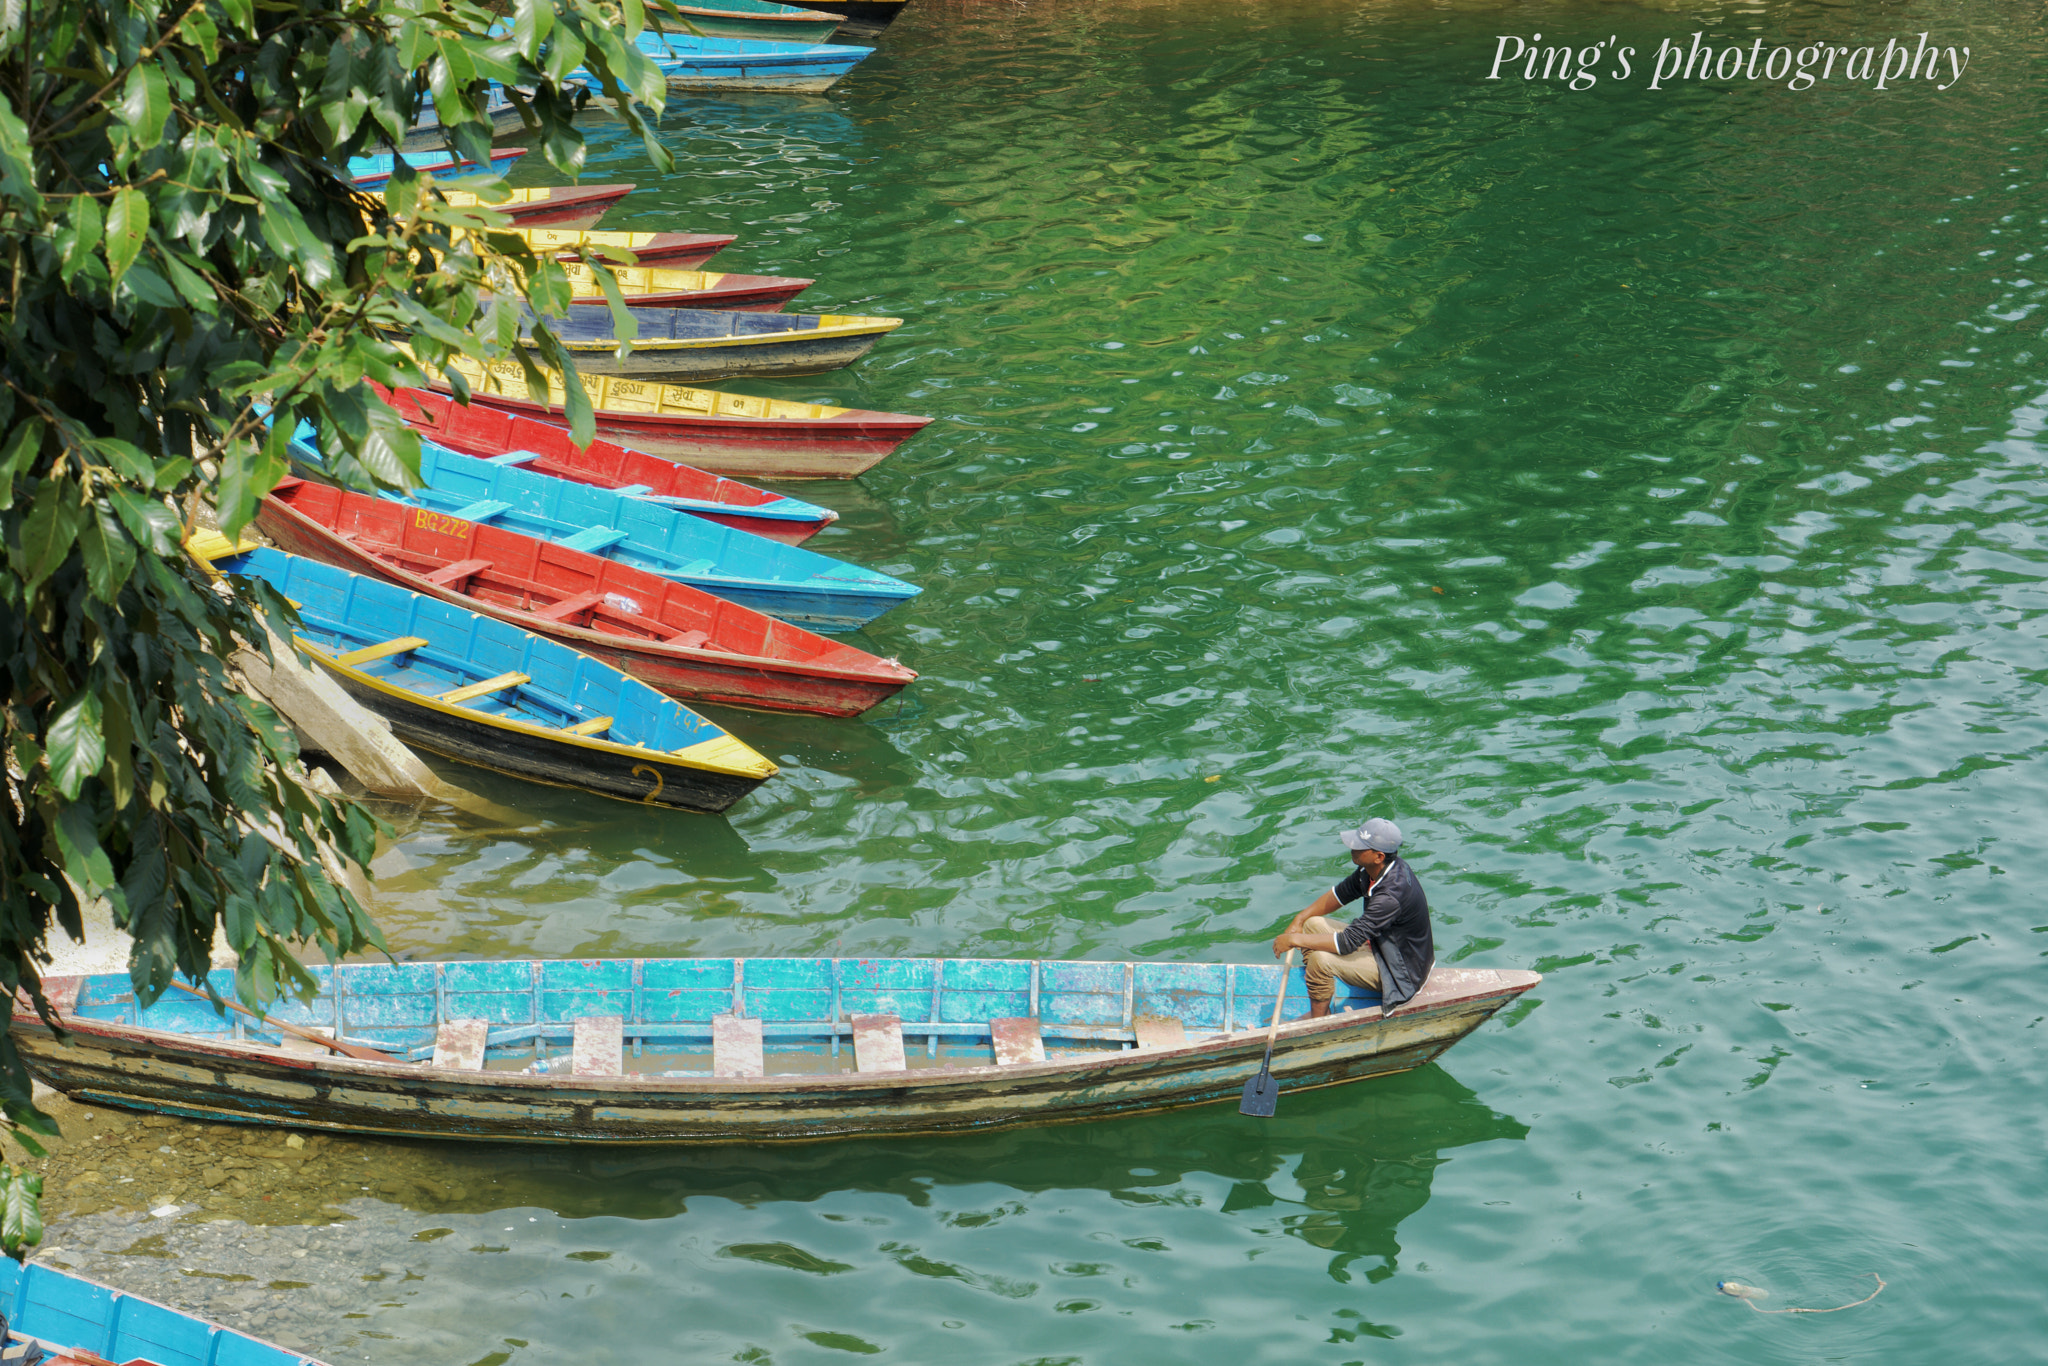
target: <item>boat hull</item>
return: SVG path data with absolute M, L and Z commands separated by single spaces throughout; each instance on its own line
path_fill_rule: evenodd
M 734 340 L 728 343 L 669 348 L 653 345 L 637 348 L 623 360 L 611 349 L 573 349 L 579 372 L 593 375 L 609 375 L 660 383 L 695 383 L 730 379 L 799 376 L 825 373 L 848 366 L 869 352 L 880 338 L 880 332 L 818 337 L 795 331 L 769 340 Z
M 901 691 L 916 675 L 862 653 L 858 658 L 883 674 L 831 667 L 829 663 L 755 656 L 709 649 L 688 649 L 566 624 L 471 593 L 460 593 L 400 567 L 273 495 L 259 504 L 257 524 L 279 548 L 476 611 L 575 648 L 674 697 L 752 709 L 846 717 L 858 715 Z M 652 611 L 662 587 L 578 552 L 540 550 L 499 533 L 493 543 L 533 555 L 533 561 L 506 568 L 505 582 L 529 590 L 538 576 L 553 573 L 563 597 L 572 597 L 592 587 L 630 596 Z M 448 544 L 451 557 L 459 560 L 482 548 L 478 531 L 460 523 L 467 535 Z M 404 519 L 437 531 L 453 520 L 409 509 Z M 716 617 L 717 603 L 698 600 L 707 617 Z
M 299 1055 L 253 1043 L 199 1038 L 95 1020 L 71 1019 L 60 1038 L 31 1015 L 16 1014 L 13 1034 L 28 1066 L 48 1084 L 80 1101 L 222 1121 L 241 1121 L 406 1137 L 617 1145 L 779 1142 L 992 1130 L 1048 1123 L 1076 1122 L 1236 1100 L 1263 1056 L 1266 1031 L 1246 1028 L 1215 1041 L 1103 1054 L 1096 1059 L 970 1067 L 914 1066 L 899 1071 L 748 1077 L 560 1077 Z M 1368 1009 L 1284 1024 L 1274 1047 L 1271 1069 L 1285 1091 L 1332 1086 L 1408 1070 L 1431 1061 L 1541 979 L 1534 974 L 1480 969 L 1440 970 L 1417 998 L 1388 1019 Z M 47 984 L 61 1010 L 67 980 Z
M 806 7 L 828 13 L 836 14 L 858 26 L 877 28 L 891 24 L 904 10 L 906 0 L 825 0 L 821 3 L 812 3 L 806 0 Z
M 135 1362 L 158 1366 L 322 1366 L 314 1358 L 58 1268 L 44 1261 L 26 1265 L 0 1258 L 0 1311 L 11 1334 L 41 1343 L 52 1366 L 85 1366 L 92 1362 Z
M 516 228 L 546 227 L 566 230 L 589 229 L 634 188 L 632 184 L 582 187 L 557 187 L 549 198 L 533 200 L 523 204 L 499 206 L 499 211 L 507 213 Z
M 843 22 L 836 16 L 796 20 L 764 16 L 706 12 L 685 7 L 681 11 L 681 18 L 703 36 L 762 40 L 808 44 L 827 43 Z
M 854 410 L 836 417 L 803 421 L 767 420 L 599 409 L 595 416 L 598 437 L 730 477 L 775 480 L 850 479 L 868 471 L 932 420 L 925 417 Z M 472 403 L 567 426 L 560 409 L 505 395 L 472 390 Z
M 559 425 L 478 404 L 463 406 L 446 395 L 423 390 L 377 391 L 417 431 L 450 448 L 485 459 L 526 451 L 540 457 L 533 467 L 554 476 L 609 487 L 634 484 L 647 485 L 653 493 L 685 500 L 673 503 L 697 517 L 790 545 L 802 544 L 837 519 L 833 511 L 600 439 L 579 448 Z
M 623 292 L 624 301 L 631 307 L 668 307 L 747 312 L 776 312 L 815 282 L 804 278 L 725 274 L 710 288 L 694 290 Z M 607 305 L 608 301 L 601 293 L 573 295 L 571 303 L 581 305 Z

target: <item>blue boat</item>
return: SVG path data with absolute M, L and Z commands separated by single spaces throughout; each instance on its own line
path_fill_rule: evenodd
M 922 590 L 897 578 L 605 488 L 578 484 L 517 467 L 523 453 L 483 460 L 422 439 L 420 475 L 424 485 L 404 495 L 385 491 L 384 496 L 468 522 L 481 522 L 662 575 L 777 618 L 822 631 L 856 630 Z M 304 425 L 291 444 L 294 459 L 309 470 L 320 471 L 320 454 Z
M 638 49 L 652 58 L 673 90 L 771 90 L 814 93 L 824 91 L 876 50 L 865 46 L 786 43 L 755 39 L 709 37 L 644 31 L 637 40 Z
M 107 1362 L 141 1361 L 159 1366 L 323 1366 L 312 1358 L 40 1262 L 24 1267 L 7 1258 L 0 1258 L 0 1310 L 5 1314 L 4 1328 L 17 1338 L 30 1338 L 53 1356 L 88 1353 Z
M 526 154 L 527 148 L 493 149 L 489 168 L 442 151 L 429 151 L 406 154 L 406 162 L 415 172 L 461 174 L 503 171 L 511 161 Z M 395 172 L 397 156 L 385 154 L 348 158 L 348 173 L 357 189 L 375 189 L 383 187 Z
M 1289 1091 L 1385 1076 L 1427 1063 L 1541 981 L 1530 971 L 1438 966 L 1411 1000 L 1388 1014 L 1377 994 L 1340 982 L 1330 1016 L 1309 1019 L 1304 975 L 1279 964 L 902 958 L 769 958 L 309 963 L 318 990 L 309 1002 L 283 997 L 262 1021 L 219 1011 L 198 992 L 169 992 L 144 1009 L 127 973 L 43 979 L 62 1035 L 17 1004 L 11 1033 L 31 1071 L 76 1101 L 197 1117 L 419 1138 L 597 1143 L 745 1143 L 982 1130 L 1237 1101 L 1272 1039 L 1271 1074 Z M 233 971 L 217 971 L 208 983 L 224 1000 L 234 998 Z M 335 1031 L 348 1056 L 333 1055 L 313 1032 Z M 1283 1023 L 1268 1034 L 1279 992 Z
M 191 552 L 219 573 L 264 579 L 297 606 L 302 620 L 296 639 L 303 652 L 408 743 L 506 774 L 638 802 L 712 813 L 726 810 L 777 772 L 776 766 L 721 728 L 649 686 L 573 648 L 434 598 L 271 548 L 231 545 L 217 532 L 191 541 Z M 452 576 L 466 567 L 458 563 L 438 572 Z

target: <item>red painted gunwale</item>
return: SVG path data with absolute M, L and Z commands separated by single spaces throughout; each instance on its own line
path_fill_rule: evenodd
M 679 698 L 749 708 L 854 717 L 903 689 L 917 674 L 903 666 L 646 571 L 484 524 L 296 478 L 286 478 L 258 507 L 257 524 L 281 549 L 394 583 L 566 643 Z M 439 569 L 480 561 L 477 570 L 445 584 L 428 577 Z M 580 604 L 565 614 L 541 614 L 573 600 Z
M 836 519 L 837 514 L 824 508 L 820 517 L 794 520 L 751 515 L 749 510 L 782 501 L 781 495 L 602 439 L 579 449 L 561 426 L 493 408 L 462 405 L 448 395 L 412 387 L 393 391 L 371 382 L 372 389 L 423 435 L 463 453 L 486 458 L 521 450 L 543 457 L 523 467 L 574 482 L 608 488 L 644 485 L 654 494 L 730 505 L 728 510 L 714 512 L 694 507 L 685 509 L 695 516 L 791 545 L 801 544 Z
M 524 228 L 543 227 L 588 229 L 594 226 L 609 208 L 615 205 L 636 187 L 631 183 L 605 185 L 554 187 L 547 197 L 533 199 L 523 203 L 492 206 L 508 215 L 514 227 Z
M 627 302 L 636 307 L 676 307 L 739 311 L 777 311 L 816 281 L 807 278 L 764 276 L 726 273 L 714 287 L 706 290 L 633 293 L 626 296 Z M 573 297 L 572 302 L 580 304 L 600 304 L 608 302 L 602 293 Z
M 931 417 L 848 409 L 833 417 L 818 419 L 756 419 L 599 409 L 595 413 L 596 435 L 602 439 L 730 477 L 790 480 L 855 478 L 883 461 L 894 449 L 933 421 Z M 568 424 L 563 408 L 473 389 L 471 402 L 565 428 Z
M 699 269 L 716 254 L 736 240 L 735 234 L 696 234 L 676 232 L 655 233 L 648 242 L 632 251 L 635 263 L 642 266 L 678 269 Z M 559 254 L 566 259 L 581 259 L 581 253 L 574 249 L 564 249 Z M 522 222 L 517 226 L 573 226 L 552 224 L 534 224 Z M 601 253 L 593 253 L 595 259 L 611 260 Z

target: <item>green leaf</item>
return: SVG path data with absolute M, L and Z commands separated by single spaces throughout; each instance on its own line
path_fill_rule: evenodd
M 61 283 L 68 288 L 81 267 L 91 259 L 101 240 L 104 224 L 104 216 L 97 197 L 90 194 L 80 194 L 74 201 L 68 224 L 68 232 L 62 239 L 59 274 Z
M 81 530 L 79 541 L 87 569 L 88 584 L 95 596 L 108 603 L 114 602 L 135 566 L 135 547 L 110 500 L 103 498 L 93 501 L 93 516 Z
M 245 32 L 253 34 L 256 29 L 255 13 L 253 0 L 220 0 L 222 10 L 229 20 Z
M 141 449 L 130 442 L 116 438 L 95 438 L 86 443 L 88 449 L 118 473 L 123 479 L 146 488 L 152 485 L 154 473 L 153 462 Z
M 137 65 L 131 70 L 120 95 L 113 105 L 115 113 L 128 127 L 137 144 L 142 148 L 153 148 L 161 144 L 170 108 L 170 96 L 163 68 L 154 61 Z
M 513 41 L 518 51 L 530 60 L 539 61 L 540 43 L 548 37 L 554 26 L 555 12 L 552 4 L 539 0 L 515 0 L 514 9 Z
M 43 1180 L 40 1176 L 6 1166 L 0 1168 L 0 1249 L 17 1258 L 42 1241 L 44 1228 L 40 1204 Z
M 34 502 L 22 525 L 19 553 L 15 558 L 15 568 L 32 590 L 57 569 L 69 554 L 85 518 L 82 491 L 71 481 L 46 477 L 37 491 Z
M 44 741 L 52 780 L 66 801 L 75 801 L 85 781 L 99 771 L 105 760 L 105 745 L 101 722 L 101 702 L 92 691 L 81 691 L 52 721 Z
M 99 896 L 117 886 L 109 858 L 100 841 L 90 804 L 73 802 L 60 811 L 52 827 L 68 876 L 91 896 Z
M 112 282 L 117 283 L 133 263 L 147 235 L 150 215 L 148 202 L 142 193 L 132 188 L 122 187 L 114 196 L 105 224 L 107 258 Z
M 31 468 L 39 452 L 46 425 L 41 419 L 31 416 L 20 422 L 0 446 L 0 510 L 11 509 L 17 480 Z
M 119 488 L 110 491 L 110 497 L 122 523 L 136 542 L 154 554 L 173 559 L 180 553 L 183 527 L 178 515 L 160 500 L 148 497 L 133 490 Z

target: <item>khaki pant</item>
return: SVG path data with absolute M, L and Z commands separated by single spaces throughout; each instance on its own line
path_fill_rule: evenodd
M 1379 967 L 1369 943 L 1352 953 L 1342 956 L 1319 950 L 1307 950 L 1304 954 L 1304 968 L 1309 998 L 1314 1002 L 1329 1002 L 1334 994 L 1334 979 L 1340 978 L 1348 983 L 1378 991 L 1381 984 Z M 1346 924 L 1316 915 L 1303 922 L 1302 932 L 1317 934 L 1342 932 Z

